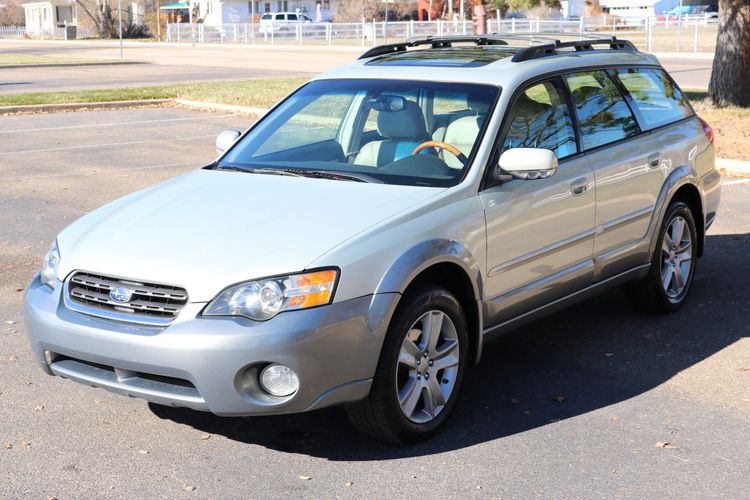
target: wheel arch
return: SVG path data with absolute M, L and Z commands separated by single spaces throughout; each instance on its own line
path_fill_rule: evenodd
M 687 166 L 683 165 L 673 170 L 666 179 L 658 196 L 655 210 L 652 218 L 649 232 L 651 243 L 648 255 L 652 255 L 656 248 L 658 231 L 661 226 L 668 207 L 676 199 L 684 202 L 689 206 L 695 221 L 698 241 L 697 257 L 702 256 L 705 233 L 705 217 L 703 211 L 703 199 L 698 184 L 698 178 L 694 171 Z
M 696 225 L 697 239 L 697 256 L 702 258 L 703 254 L 705 235 L 705 219 L 703 209 L 703 202 L 699 191 L 697 187 L 691 183 L 687 183 L 682 185 L 676 190 L 669 203 L 670 204 L 674 201 L 682 201 L 688 206 L 690 210 Z
M 399 257 L 388 269 L 378 285 L 376 293 L 399 293 L 402 297 L 413 287 L 426 282 L 442 286 L 454 294 L 464 310 L 469 328 L 470 354 L 470 362 L 477 363 L 481 355 L 481 334 L 483 327 L 482 305 L 483 286 L 479 264 L 473 254 L 462 244 L 453 240 L 429 240 L 413 247 Z

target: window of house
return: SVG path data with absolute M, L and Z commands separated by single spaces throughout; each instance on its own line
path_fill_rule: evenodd
M 551 80 L 531 86 L 518 97 L 509 111 L 508 120 L 509 126 L 501 145 L 502 151 L 513 148 L 540 148 L 552 150 L 558 158 L 563 158 L 577 152 L 575 133 L 571 117 L 565 101 L 556 85 Z
M 566 75 L 564 79 L 568 87 L 575 106 L 584 148 L 589 149 L 635 135 L 640 131 L 638 125 L 624 98 L 614 83 L 604 71 L 591 71 Z
M 621 69 L 616 71 L 617 76 L 633 101 L 644 129 L 648 130 L 666 124 L 671 123 L 692 115 L 692 112 L 685 97 L 679 89 L 675 88 L 666 74 L 662 70 L 642 69 Z

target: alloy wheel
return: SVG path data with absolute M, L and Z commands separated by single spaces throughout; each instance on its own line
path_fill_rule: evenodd
M 662 285 L 667 296 L 671 299 L 677 299 L 685 291 L 690 275 L 692 264 L 692 240 L 690 228 L 683 217 L 677 216 L 671 222 L 664 234 L 661 252 L 662 256 L 661 277 Z
M 459 342 L 455 325 L 448 315 L 438 310 L 431 310 L 422 315 L 409 329 L 403 341 L 397 365 L 396 388 L 398 401 L 404 415 L 413 422 L 423 424 L 433 420 L 444 408 L 454 389 L 459 367 Z

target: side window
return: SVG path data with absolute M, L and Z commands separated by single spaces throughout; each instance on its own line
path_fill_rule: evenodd
M 589 149 L 635 135 L 639 132 L 637 123 L 631 111 L 617 87 L 604 71 L 593 71 L 566 75 L 564 78 L 569 89 L 576 109 L 584 149 Z
M 558 158 L 563 158 L 577 152 L 574 128 L 568 108 L 560 92 L 553 82 L 549 81 L 530 86 L 514 102 L 509 112 L 508 119 L 509 127 L 501 144 L 502 151 L 513 148 L 542 148 L 552 150 Z
M 666 74 L 662 70 L 642 69 L 621 69 L 616 71 L 617 76 L 633 101 L 635 106 L 639 113 L 642 127 L 647 130 L 666 124 L 671 123 L 692 115 L 692 112 L 684 96 L 672 83 Z
M 297 21 L 297 14 L 287 14 L 287 20 L 292 21 Z

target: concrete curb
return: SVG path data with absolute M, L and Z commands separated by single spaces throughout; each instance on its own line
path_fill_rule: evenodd
M 80 103 L 58 104 L 25 105 L 17 106 L 0 106 L 0 115 L 23 113 L 30 113 L 85 110 L 90 109 L 97 109 L 130 108 L 148 106 L 156 106 L 170 103 L 173 99 L 148 99 L 144 100 L 111 101 Z
M 270 109 L 260 108 L 214 103 L 181 99 L 171 99 L 173 103 L 190 108 L 217 111 L 236 112 L 236 113 L 256 115 L 260 117 L 264 116 Z
M 151 64 L 150 62 L 142 61 L 113 61 L 109 62 L 105 61 L 99 62 L 83 62 L 77 63 L 73 62 L 65 63 L 51 63 L 23 64 L 0 65 L 0 70 L 5 69 L 39 68 L 58 67 L 70 67 L 93 66 L 133 65 L 144 64 Z
M 746 161 L 720 158 L 716 158 L 716 165 L 721 173 L 726 176 L 742 178 L 750 178 L 750 161 Z

